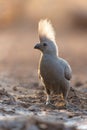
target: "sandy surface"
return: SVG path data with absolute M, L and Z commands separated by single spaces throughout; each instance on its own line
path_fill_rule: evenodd
M 22 76 L 19 76 L 17 75 L 18 71 L 15 72 L 17 73 L 13 73 L 8 71 L 6 73 L 6 71 L 0 74 L 0 128 L 7 129 L 14 129 L 14 127 L 20 130 L 23 129 L 27 129 L 28 126 L 30 130 L 32 129 L 30 128 L 34 126 L 34 130 L 37 128 L 42 130 L 44 126 L 44 129 L 52 129 L 60 128 L 64 130 L 64 129 L 69 127 L 70 130 L 74 130 L 75 129 L 71 127 L 74 126 L 78 129 L 76 130 L 82 130 L 87 129 L 87 123 L 86 125 L 87 119 L 87 95 L 84 91 L 86 91 L 87 91 L 87 84 L 83 84 L 77 83 L 76 86 L 79 86 L 79 89 L 71 89 L 68 98 L 69 105 L 67 108 L 65 107 L 63 99 L 59 96 L 52 97 L 52 102 L 54 105 L 54 107 L 46 106 L 45 104 L 46 96 L 44 92 L 43 86 L 39 85 L 35 75 L 28 75 L 26 71 L 22 69 Z M 44 123 L 45 124 L 41 126 L 42 128 L 41 128 L 38 126 L 42 124 Z M 52 125 L 52 128 L 49 127 Z M 83 87 L 84 89 L 82 89 L 82 85 Z M 84 90 L 83 93 L 82 90 Z M 28 122 L 29 120 L 29 124 Z

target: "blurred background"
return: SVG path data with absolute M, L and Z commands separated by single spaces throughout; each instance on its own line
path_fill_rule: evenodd
M 61 57 L 65 58 L 70 64 L 72 68 L 73 72 L 73 79 L 77 79 L 78 78 L 84 81 L 86 81 L 87 71 L 87 0 L 35 0 L 0 0 L 0 72 L 10 72 L 10 73 L 19 77 L 26 75 L 33 78 L 34 76 L 37 80 L 37 68 L 40 54 L 41 53 L 33 49 L 34 45 L 39 41 L 38 36 L 37 30 L 38 20 L 46 18 L 50 19 L 53 25 L 56 32 L 56 40 L 59 47 L 59 52 Z

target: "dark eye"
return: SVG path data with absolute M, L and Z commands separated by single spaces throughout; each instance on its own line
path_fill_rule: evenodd
M 47 46 L 47 44 L 45 43 L 43 43 L 43 46 Z

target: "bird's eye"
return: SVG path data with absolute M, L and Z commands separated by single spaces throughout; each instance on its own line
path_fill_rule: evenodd
M 47 46 L 47 44 L 45 43 L 43 43 L 43 46 Z

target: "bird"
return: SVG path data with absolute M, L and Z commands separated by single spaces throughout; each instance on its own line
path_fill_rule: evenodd
M 59 56 L 58 46 L 57 46 L 55 38 L 55 32 L 50 20 L 46 19 L 41 19 L 38 23 L 38 30 L 39 40 L 40 42 L 35 45 L 34 48 L 40 50 L 41 53 L 38 68 L 38 74 L 40 79 L 44 85 L 45 90 L 46 94 L 46 105 L 52 104 L 51 103 L 51 94 L 55 95 L 56 94 L 62 94 L 65 102 L 66 102 L 67 105 L 67 99 L 70 89 L 70 83 L 72 76 L 72 70 L 68 62 L 64 59 Z

